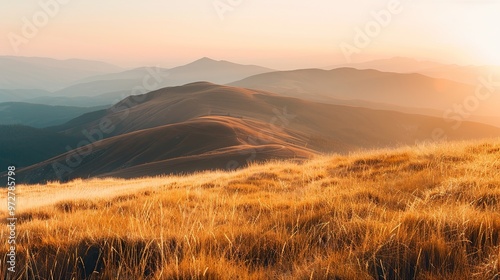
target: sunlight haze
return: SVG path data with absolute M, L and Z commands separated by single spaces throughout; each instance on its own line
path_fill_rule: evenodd
M 2 4 L 0 32 L 4 35 L 0 46 L 0 55 L 39 56 L 63 59 L 76 58 L 103 60 L 125 67 L 132 67 L 147 64 L 160 64 L 166 67 L 188 62 L 204 56 L 244 63 L 258 64 L 279 69 L 328 66 L 347 62 L 339 46 L 343 42 L 352 44 L 356 28 L 364 29 L 367 23 L 374 19 L 371 13 L 386 9 L 391 2 L 400 3 L 401 13 L 392 15 L 390 22 L 372 39 L 370 44 L 352 57 L 353 62 L 382 57 L 404 56 L 460 64 L 500 64 L 500 40 L 495 32 L 500 23 L 500 3 L 496 1 L 358 1 L 351 2 L 322 0 L 312 2 L 293 0 L 215 1 L 211 0 L 163 1 L 86 1 L 72 0 L 61 6 L 59 10 L 38 32 L 28 43 L 20 45 L 17 54 L 9 41 L 9 34 L 22 35 L 23 17 L 33 22 L 33 15 L 42 9 L 39 3 L 51 3 L 49 0 L 37 1 L 11 1 Z M 219 13 L 214 6 L 223 7 Z

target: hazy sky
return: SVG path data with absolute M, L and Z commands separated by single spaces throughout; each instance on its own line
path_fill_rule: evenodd
M 156 64 L 167 67 L 189 62 L 204 56 L 244 63 L 258 64 L 279 69 L 326 66 L 347 62 L 340 46 L 353 46 L 357 51 L 350 56 L 353 62 L 382 57 L 405 56 L 463 64 L 500 64 L 500 1 L 474 0 L 358 0 L 354 1 L 320 0 L 311 1 L 299 0 L 140 0 L 58 0 L 24 0 L 20 1 L 2 1 L 0 12 L 0 55 L 43 56 L 58 58 L 78 58 L 102 60 L 126 67 Z M 369 26 L 369 44 L 362 40 L 357 45 L 354 39 L 357 33 L 356 28 L 364 30 Z M 380 13 L 384 26 L 373 24 L 373 13 L 386 9 L 391 5 L 396 13 Z M 53 11 L 49 16 L 40 3 L 50 3 L 48 11 Z M 36 29 L 25 27 L 32 23 Z

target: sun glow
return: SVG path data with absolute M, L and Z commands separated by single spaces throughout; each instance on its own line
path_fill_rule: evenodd
M 477 61 L 481 64 L 494 65 L 500 65 L 500 39 L 498 36 L 498 26 L 500 26 L 500 22 L 498 15 L 500 12 L 500 3 L 494 3 L 491 1 L 477 1 L 479 5 L 474 6 L 465 3 L 459 17 L 455 13 L 455 18 L 448 18 L 449 22 L 447 26 L 450 31 L 450 35 L 457 39 L 457 48 L 463 48 L 464 54 L 470 56 L 471 60 Z

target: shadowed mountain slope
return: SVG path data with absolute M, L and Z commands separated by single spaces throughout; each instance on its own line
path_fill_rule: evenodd
M 500 130 L 490 126 L 464 122 L 459 130 L 454 130 L 440 118 L 361 108 L 317 103 L 277 95 L 265 92 L 200 82 L 178 87 L 166 88 L 143 95 L 129 97 L 109 109 L 87 114 L 62 126 L 51 128 L 62 134 L 81 139 L 78 149 L 22 170 L 19 175 L 30 182 L 81 177 L 110 176 L 131 177 L 184 172 L 191 172 L 209 169 L 223 169 L 244 166 L 253 161 L 260 161 L 278 158 L 306 158 L 315 153 L 332 152 L 342 153 L 362 149 L 378 147 L 391 147 L 436 138 L 436 130 L 440 129 L 439 139 L 467 139 L 500 136 Z
M 3 103 L 0 103 L 0 125 L 6 125 L 17 124 L 30 126 L 40 128 L 62 124 L 83 114 L 105 108 L 104 106 L 96 107 L 79 107 L 59 106 L 55 106 L 17 102 L 7 102 Z
M 309 157 L 314 153 L 305 147 L 300 147 L 293 143 L 295 139 L 285 131 L 278 132 L 263 129 L 266 125 L 261 122 L 228 117 L 204 117 L 180 123 L 162 126 L 133 132 L 102 140 L 77 150 L 71 151 L 49 160 L 22 170 L 23 181 L 36 182 L 43 180 L 63 180 L 80 177 L 106 176 L 110 174 L 121 177 L 132 177 L 196 171 L 194 170 L 229 169 L 236 168 L 246 164 L 245 160 L 250 158 L 259 161 L 281 158 L 297 158 L 304 159 Z M 253 139 L 260 139 L 258 144 Z
M 26 126 L 16 125 L 0 125 L 0 166 L 5 169 L 8 166 L 25 167 L 48 159 L 65 152 L 67 146 L 73 146 L 80 140 L 76 137 L 62 135 L 42 129 L 39 129 Z

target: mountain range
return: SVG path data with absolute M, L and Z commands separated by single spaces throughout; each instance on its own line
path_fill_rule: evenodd
M 225 61 L 217 61 L 206 57 L 185 65 L 176 67 L 170 69 L 158 67 L 143 67 L 122 71 L 123 69 L 106 64 L 91 61 L 77 60 L 60 61 L 52 59 L 16 57 L 0 57 L 0 62 L 7 61 L 0 69 L 3 78 L 0 82 L 0 102 L 24 102 L 48 105 L 75 106 L 93 107 L 94 106 L 111 105 L 130 95 L 141 94 L 167 86 L 177 86 L 192 82 L 205 81 L 224 84 L 256 74 L 274 71 L 268 68 L 251 65 L 243 65 Z M 44 73 L 37 78 L 33 78 L 40 72 Z M 24 72 L 23 79 L 15 77 L 21 76 Z
M 67 152 L 43 162 L 21 169 L 18 175 L 26 182 L 39 182 L 62 179 L 66 180 L 82 177 L 135 177 L 200 171 L 210 169 L 225 169 L 245 166 L 254 161 L 289 158 L 300 160 L 322 153 L 343 153 L 363 149 L 414 144 L 416 140 L 425 140 L 432 137 L 436 127 L 447 127 L 441 118 L 320 103 L 282 96 L 269 92 L 220 85 L 204 82 L 199 82 L 182 86 L 165 88 L 142 95 L 128 97 L 111 108 L 77 118 L 65 125 L 52 128 L 53 132 L 66 137 L 78 138 L 87 145 Z M 449 140 L 500 136 L 500 129 L 481 124 L 465 122 L 459 130 L 447 129 L 444 133 Z
M 462 114 L 473 120 L 480 121 L 499 126 L 500 113 L 497 107 L 500 102 L 500 95 L 490 92 L 485 85 L 480 92 L 488 97 L 479 99 L 476 97 L 479 87 L 446 79 L 433 78 L 417 73 L 405 73 L 383 72 L 376 70 L 361 70 L 353 68 L 338 68 L 333 70 L 307 69 L 288 71 L 280 71 L 256 75 L 229 84 L 235 86 L 270 91 L 286 96 L 334 104 L 343 104 L 378 109 L 387 109 L 443 117 L 452 118 L 458 116 L 456 106 L 461 106 L 466 112 Z M 467 102 L 473 103 L 472 109 L 466 110 L 471 107 Z
M 482 77 L 487 78 L 492 75 L 496 76 L 500 75 L 500 67 L 493 65 L 478 66 L 472 65 L 467 65 L 445 64 L 436 62 L 403 57 L 395 57 L 368 61 L 360 63 L 353 63 L 333 65 L 325 68 L 329 70 L 331 69 L 347 67 L 364 70 L 371 69 L 387 72 L 402 73 L 419 73 L 433 78 L 446 79 L 475 86 L 476 86 L 480 83 L 479 79 Z
M 122 71 L 123 68 L 104 62 L 78 59 L 58 60 L 50 58 L 36 57 L 0 56 L 0 89 L 34 89 L 50 91 L 57 90 L 69 85 L 83 78 L 100 74 Z
M 20 58 L 21 63 L 5 76 L 14 75 L 23 67 L 47 64 L 47 70 L 56 76 L 64 64 L 68 67 L 76 63 L 75 70 L 67 69 L 67 76 L 57 85 L 48 75 L 40 79 L 47 82 L 32 89 L 10 88 L 4 82 L 5 88 L 0 90 L 0 100 L 10 101 L 0 103 L 1 159 L 2 164 L 14 163 L 20 168 L 19 176 L 23 181 L 33 183 L 91 177 L 133 177 L 196 172 L 211 169 L 234 169 L 259 161 L 278 159 L 293 159 L 299 161 L 325 153 L 347 153 L 364 149 L 392 147 L 423 142 L 470 139 L 500 136 L 500 115 L 497 111 L 498 96 L 493 95 L 482 102 L 456 125 L 456 112 L 447 115 L 447 111 L 469 100 L 477 88 L 471 83 L 419 73 L 445 67 L 437 63 L 416 61 L 401 58 L 369 62 L 330 70 L 308 69 L 277 71 L 268 68 L 203 58 L 185 65 L 168 69 L 159 67 L 142 67 L 124 71 L 107 64 L 76 60 L 62 61 L 34 58 Z M 455 66 L 466 73 L 470 68 Z

